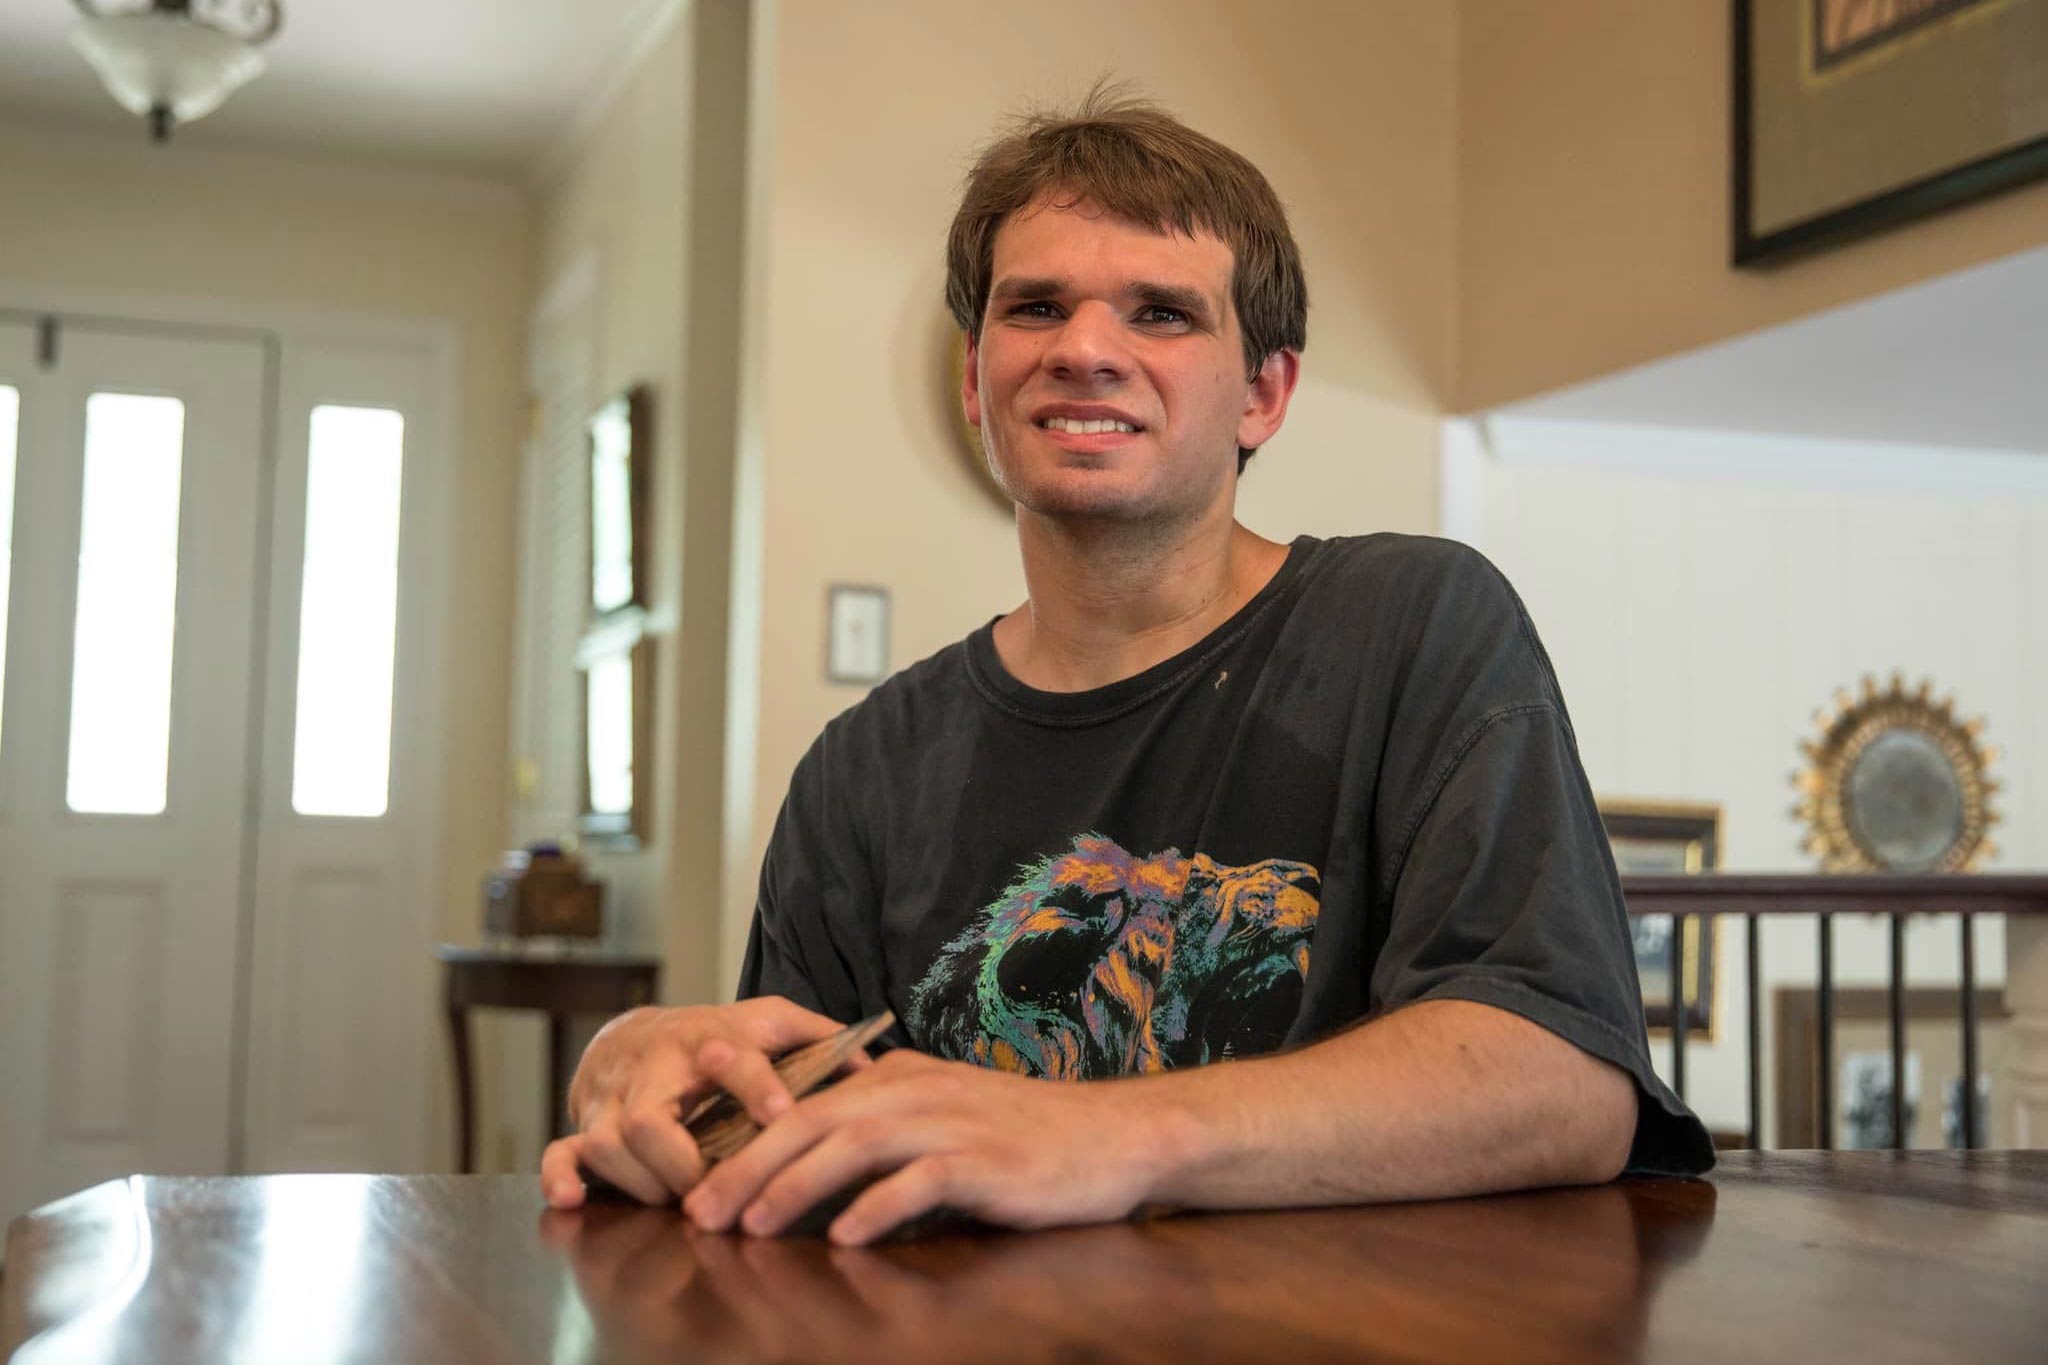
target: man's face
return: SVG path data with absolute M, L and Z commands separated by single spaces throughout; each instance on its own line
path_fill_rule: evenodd
M 962 397 L 969 420 L 980 427 L 997 477 L 1020 506 L 1043 515 L 1130 521 L 1176 521 L 1196 518 L 1234 495 L 1237 447 L 1260 445 L 1280 425 L 1292 372 L 1277 401 L 1247 380 L 1238 321 L 1231 300 L 1233 253 L 1219 237 L 1164 234 L 1110 215 L 1086 201 L 1068 206 L 1041 200 L 1014 214 L 995 234 L 991 294 L 978 342 L 970 340 Z

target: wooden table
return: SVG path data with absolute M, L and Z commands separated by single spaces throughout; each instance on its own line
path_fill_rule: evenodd
M 958 1231 L 856 1252 L 802 1237 L 775 1241 L 697 1234 L 672 1211 L 603 1205 L 573 1215 L 545 1211 L 532 1178 L 312 1176 L 132 1180 L 99 1186 L 13 1223 L 0 1282 L 0 1354 L 19 1348 L 18 1362 L 567 1362 L 1344 1361 L 2033 1361 L 2048 1355 L 2048 1152 L 1982 1153 L 1731 1153 L 1710 1181 L 1630 1181 L 1604 1187 L 1393 1207 L 1174 1217 L 1143 1223 L 1028 1234 Z
M 547 1133 L 551 1137 L 566 1133 L 566 1092 L 570 1075 L 568 1049 L 570 1021 L 579 1016 L 609 1017 L 654 1001 L 659 991 L 660 960 L 647 957 L 582 952 L 552 956 L 493 948 L 473 948 L 442 944 L 434 950 L 442 968 L 443 1002 L 453 1054 L 457 1104 L 456 1165 L 464 1174 L 475 1170 L 474 1091 L 468 1011 L 477 1007 L 534 1010 L 546 1014 L 548 1022 Z

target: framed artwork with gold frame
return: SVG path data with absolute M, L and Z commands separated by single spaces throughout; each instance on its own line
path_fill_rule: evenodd
M 1733 113 L 1732 258 L 1738 267 L 1768 263 L 1904 223 L 2048 175 L 2048 0 L 1732 0 Z
M 1621 875 L 1668 875 L 1710 872 L 1719 867 L 1721 809 L 1712 805 L 1601 798 L 1597 804 Z M 1717 989 L 1720 937 L 1717 919 L 1689 917 L 1680 949 L 1682 993 L 1689 1033 L 1713 1041 L 1718 1027 Z M 1671 915 L 1630 916 L 1631 938 L 1642 988 L 1646 1021 L 1653 1032 L 1670 1031 L 1673 1019 L 1673 995 L 1670 979 Z

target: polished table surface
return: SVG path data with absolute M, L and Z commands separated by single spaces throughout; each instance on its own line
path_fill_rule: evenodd
M 1032 1234 L 947 1230 L 869 1250 L 835 1249 L 812 1237 L 765 1241 L 697 1234 L 672 1211 L 601 1205 L 573 1215 L 546 1212 L 531 1177 L 135 1178 L 94 1188 L 12 1223 L 0 1278 L 0 1350 L 20 1362 L 207 1362 L 1164 1361 L 2041 1361 L 2048 1358 L 2048 1153 L 1799 1153 L 1731 1153 L 1708 1181 L 1638 1180 L 1597 1188 L 1390 1207 L 1180 1217 Z

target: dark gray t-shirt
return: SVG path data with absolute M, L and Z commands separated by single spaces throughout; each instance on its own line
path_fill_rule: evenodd
M 1086 693 L 1046 693 L 1021 684 L 1002 668 L 988 627 L 895 676 L 829 725 L 799 765 L 769 847 L 739 994 L 780 994 L 844 1021 L 894 1009 L 901 1042 L 938 1055 L 1052 1077 L 1088 1078 L 1200 1064 L 1305 1043 L 1420 999 L 1464 999 L 1510 1010 L 1627 1071 L 1640 1091 L 1631 1169 L 1699 1173 L 1714 1161 L 1706 1131 L 1653 1073 L 1620 885 L 1553 672 L 1519 598 L 1486 559 L 1454 541 L 1378 535 L 1294 543 L 1283 567 L 1252 601 L 1201 642 L 1138 675 Z

